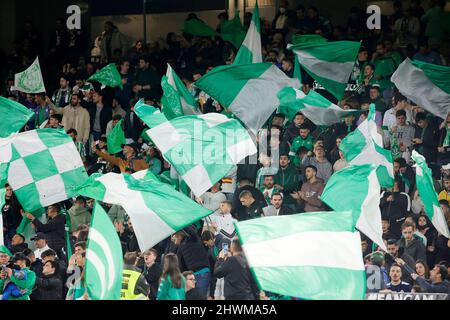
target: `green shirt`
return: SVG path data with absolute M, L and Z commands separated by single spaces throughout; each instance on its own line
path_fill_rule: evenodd
M 159 287 L 156 300 L 185 300 L 185 286 L 186 282 L 185 278 L 181 275 L 182 281 L 182 283 L 181 288 L 176 288 L 174 287 L 170 276 L 166 276 L 166 277 L 162 279 L 160 284 Z
M 36 273 L 27 268 L 20 269 L 26 273 L 26 277 L 22 280 L 18 279 L 14 276 L 14 273 L 12 274 L 9 280 L 17 286 L 21 291 L 25 290 L 25 291 L 21 296 L 17 297 L 10 296 L 9 300 L 30 300 L 29 297 L 35 284 L 36 280 Z M 2 294 L 7 281 L 8 280 L 0 279 L 0 280 L 0 288 Z
M 313 136 L 309 135 L 304 139 L 300 136 L 296 137 L 293 141 L 290 150 L 289 155 L 291 159 L 291 161 L 294 161 L 297 151 L 300 147 L 305 147 L 308 151 L 312 151 L 313 147 Z

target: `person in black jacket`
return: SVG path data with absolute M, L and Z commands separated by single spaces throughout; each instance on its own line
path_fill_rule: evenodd
M 264 215 L 262 208 L 267 206 L 267 203 L 263 206 L 261 206 L 261 204 L 257 202 L 250 191 L 245 190 L 240 193 L 238 197 L 242 204 L 242 205 L 245 209 L 239 213 L 238 220 L 243 221 L 241 220 L 246 220 L 260 217 Z
M 22 218 L 21 213 L 22 208 L 18 200 L 14 194 L 12 189 L 10 185 L 6 183 L 5 187 L 6 191 L 5 196 L 5 202 L 3 207 L 0 207 L 3 218 L 3 227 L 5 231 L 4 234 L 4 244 L 8 247 L 10 246 L 12 238 L 15 234 L 16 230 L 20 223 Z
M 206 297 L 200 289 L 196 287 L 196 279 L 194 273 L 191 271 L 186 271 L 182 273 L 186 280 L 186 288 L 185 286 L 186 294 L 185 299 L 188 300 L 206 300 Z
M 172 236 L 172 241 L 178 246 L 177 251 L 181 271 L 193 271 L 197 281 L 196 285 L 203 293 L 206 297 L 209 286 L 211 275 L 207 253 L 194 225 L 190 225 Z
M 425 157 L 427 163 L 435 163 L 437 160 L 437 149 L 439 142 L 439 137 L 438 128 L 434 127 L 429 121 L 425 113 L 424 112 L 420 112 L 416 114 L 415 119 L 417 125 L 414 136 L 413 143 L 414 149 Z
M 144 252 L 144 259 L 143 274 L 149 285 L 150 289 L 149 298 L 152 300 L 156 300 L 159 285 L 159 281 L 162 273 L 162 268 L 160 264 L 156 262 L 157 257 L 159 253 L 154 249 L 150 249 Z
M 103 93 L 99 91 L 93 93 L 93 103 L 87 104 L 87 109 L 89 113 L 90 117 L 90 130 L 94 136 L 94 140 L 99 139 L 101 135 L 106 133 L 106 128 L 108 123 L 112 118 L 112 107 L 108 105 L 104 104 L 103 97 Z
M 396 178 L 394 182 L 394 186 L 391 192 L 386 191 L 381 194 L 380 207 L 382 215 L 389 218 L 391 235 L 396 239 L 400 239 L 401 235 L 401 226 L 409 214 L 411 206 L 410 198 L 407 194 L 403 192 L 404 188 L 404 183 L 400 178 Z
M 223 249 L 219 254 L 215 267 L 214 276 L 218 278 L 224 278 L 224 294 L 225 300 L 255 300 L 259 295 L 259 291 L 253 278 L 250 272 L 249 267 L 238 239 L 233 239 L 229 253 L 225 255 Z
M 219 233 L 216 235 L 209 230 L 204 230 L 201 236 L 202 241 L 206 248 L 208 248 L 208 258 L 211 270 L 214 270 L 218 254 L 225 244 L 226 245 L 230 246 L 231 242 L 230 240 Z M 218 279 L 213 275 L 211 279 L 209 291 L 209 296 L 212 300 L 213 298 L 223 296 L 223 279 Z M 217 291 L 216 288 L 216 283 L 217 285 Z
M 60 257 L 64 255 L 61 251 L 65 246 L 65 225 L 66 219 L 64 215 L 60 214 L 61 208 L 59 204 L 54 204 L 47 207 L 48 222 L 44 225 L 40 220 L 35 218 L 32 214 L 26 212 L 26 217 L 31 220 L 35 228 L 36 233 L 41 232 L 45 234 L 48 246 L 57 252 L 55 253 Z
M 41 277 L 36 278 L 35 288 L 32 295 L 33 300 L 62 300 L 62 288 L 63 284 L 58 274 L 59 273 L 58 266 L 57 262 L 53 261 L 47 261 L 43 267 L 43 273 Z
M 13 254 L 21 252 L 28 248 L 28 244 L 25 242 L 25 238 L 23 235 L 19 234 L 15 234 L 12 239 L 11 244 L 11 251 Z
M 36 259 L 34 252 L 30 249 L 28 248 L 23 251 L 23 252 L 31 262 L 30 266 L 30 270 L 36 273 L 36 277 L 40 277 L 42 276 L 43 266 L 41 259 Z
M 61 280 L 65 283 L 67 276 L 66 269 L 67 271 L 67 266 L 66 262 L 62 259 L 57 257 L 56 253 L 53 249 L 48 249 L 41 254 L 41 259 L 43 263 L 44 264 L 49 261 L 53 261 L 57 264 L 58 268 L 58 274 Z
M 142 133 L 143 129 L 144 129 L 144 125 L 134 111 L 134 103 L 127 112 L 123 120 L 125 137 L 130 138 L 137 142 Z
M 236 189 L 233 196 L 232 210 L 231 212 L 233 216 L 237 218 L 245 216 L 247 208 L 241 203 L 239 196 L 243 191 L 247 191 L 251 192 L 252 196 L 261 207 L 261 208 L 267 206 L 267 203 L 262 192 L 255 188 L 250 180 L 246 178 L 244 178 L 239 181 L 239 188 Z

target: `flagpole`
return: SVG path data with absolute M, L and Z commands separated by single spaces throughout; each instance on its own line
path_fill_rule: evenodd
M 146 14 L 147 0 L 143 0 L 143 29 L 144 27 L 143 38 L 144 46 L 148 45 L 147 44 L 147 31 Z

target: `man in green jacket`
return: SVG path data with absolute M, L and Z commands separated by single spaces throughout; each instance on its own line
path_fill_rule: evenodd
M 314 144 L 312 135 L 310 133 L 310 129 L 308 125 L 306 124 L 302 124 L 299 129 L 300 135 L 293 140 L 290 150 L 289 155 L 292 161 L 294 160 L 298 149 L 301 147 L 305 147 L 310 152 L 313 148 L 313 144 Z
M 290 195 L 291 193 L 300 189 L 301 185 L 302 178 L 299 172 L 290 164 L 291 162 L 289 156 L 286 154 L 281 154 L 280 156 L 279 163 L 280 167 L 277 173 L 274 177 L 275 183 L 275 187 L 282 192 L 284 196 L 283 200 L 284 204 L 290 206 L 295 207 L 296 202 Z
M 21 270 L 17 270 L 6 267 L 2 267 L 2 271 L 0 273 L 0 292 L 2 295 L 2 300 L 30 300 L 29 297 L 35 284 L 36 278 L 36 274 L 28 268 L 30 262 L 26 256 L 22 253 L 17 253 L 13 258 L 13 263 L 18 266 Z

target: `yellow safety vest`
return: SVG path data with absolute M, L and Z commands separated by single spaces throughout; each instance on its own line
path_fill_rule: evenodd
M 145 295 L 141 294 L 136 295 L 134 292 L 135 292 L 135 288 L 141 274 L 140 272 L 129 270 L 123 270 L 122 290 L 121 291 L 121 300 L 142 300 L 146 299 Z

